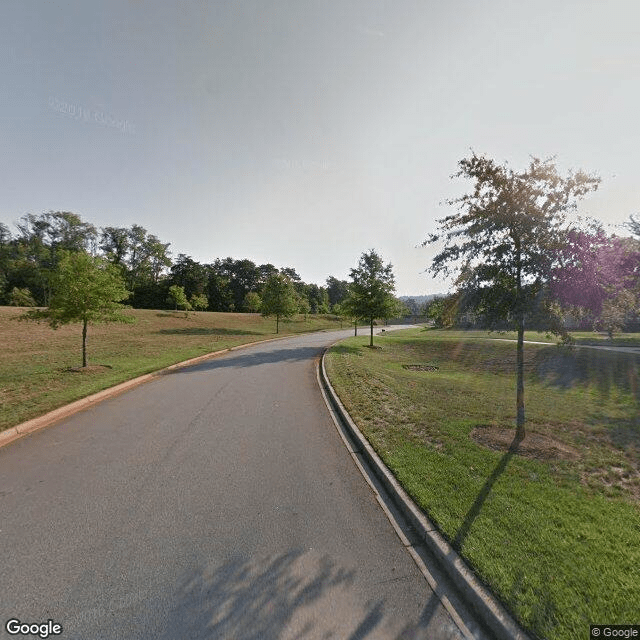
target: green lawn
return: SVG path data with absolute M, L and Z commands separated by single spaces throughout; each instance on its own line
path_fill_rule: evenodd
M 186 318 L 184 312 L 145 310 L 129 310 L 136 320 L 134 324 L 95 325 L 89 327 L 87 345 L 90 368 L 82 372 L 76 369 L 81 363 L 81 325 L 67 325 L 54 331 L 45 323 L 18 321 L 25 310 L 12 307 L 0 307 L 0 431 L 73 401 L 132 378 L 202 354 L 249 342 L 275 337 L 275 319 L 253 314 L 191 312 Z M 280 335 L 341 327 L 334 316 L 309 316 L 305 319 L 301 316 L 280 323 Z
M 414 499 L 526 628 L 543 638 L 574 639 L 587 637 L 590 623 L 638 623 L 640 596 L 640 356 L 587 349 L 569 350 L 552 345 L 525 345 L 527 436 L 518 454 L 508 452 L 515 425 L 515 344 L 483 340 L 475 333 L 412 329 L 375 339 L 381 349 L 368 349 L 362 337 L 348 339 L 332 348 L 326 361 L 329 377 L 354 420 Z M 423 370 L 407 369 L 402 365 L 419 365 Z

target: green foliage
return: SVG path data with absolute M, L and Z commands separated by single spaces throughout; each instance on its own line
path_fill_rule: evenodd
M 456 176 L 471 179 L 474 183 L 471 193 L 446 202 L 459 208 L 458 212 L 439 220 L 440 230 L 423 242 L 422 246 L 444 240 L 445 246 L 435 257 L 429 270 L 435 275 L 459 274 L 456 283 L 460 289 L 462 306 L 479 314 L 486 326 L 503 328 L 499 322 L 518 330 L 516 378 L 516 420 L 519 439 L 525 438 L 525 419 L 523 369 L 523 337 L 525 325 L 529 322 L 557 334 L 566 335 L 560 319 L 555 313 L 549 294 L 549 280 L 567 242 L 567 213 L 575 208 L 577 200 L 598 187 L 599 179 L 581 172 L 561 177 L 552 161 L 533 158 L 527 170 L 519 173 L 486 157 L 475 154 L 458 162 L 460 169 Z
M 422 242 L 423 246 L 444 240 L 445 246 L 434 258 L 429 271 L 435 275 L 457 275 L 456 284 L 465 291 L 466 307 L 478 310 L 488 327 L 506 321 L 516 328 L 535 316 L 539 321 L 542 308 L 540 303 L 550 274 L 566 241 L 567 213 L 576 208 L 577 201 L 598 186 L 600 179 L 580 172 L 562 178 L 551 160 L 532 159 L 528 169 L 519 173 L 488 158 L 474 154 L 459 162 L 460 171 L 454 176 L 468 178 L 474 182 L 472 193 L 447 201 L 449 205 L 459 207 L 459 212 L 439 220 L 440 230 Z M 558 329 L 554 319 L 549 319 L 550 330 Z
M 278 273 L 270 276 L 265 284 L 262 295 L 262 302 L 261 311 L 263 316 L 276 316 L 276 333 L 279 333 L 279 324 L 280 318 L 285 318 L 293 316 L 298 311 L 298 298 L 290 278 L 286 274 Z
M 357 267 L 351 270 L 350 275 L 352 282 L 349 288 L 349 296 L 343 303 L 343 308 L 354 318 L 366 318 L 370 325 L 370 345 L 373 346 L 373 326 L 375 318 L 389 318 L 398 310 L 396 299 L 393 295 L 395 288 L 394 278 L 391 264 L 384 265 L 381 257 L 373 249 L 362 254 Z
M 128 298 L 129 294 L 119 273 L 99 257 L 94 257 L 84 252 L 65 252 L 52 278 L 53 292 L 48 309 L 41 312 L 34 312 L 39 317 L 45 317 L 53 328 L 69 323 L 128 322 L 127 317 L 120 313 L 124 307 L 120 302 Z
M 437 297 L 426 303 L 424 309 L 426 317 L 433 321 L 434 326 L 438 328 L 452 327 L 456 319 L 458 308 L 458 300 L 459 296 L 456 294 L 452 294 L 445 297 Z
M 256 292 L 251 291 L 246 294 L 244 301 L 244 306 L 248 312 L 252 313 L 256 313 L 260 311 L 262 302 L 260 295 Z
M 83 324 L 82 339 L 82 353 L 83 367 L 87 366 L 86 349 L 86 334 L 88 324 L 111 322 L 131 322 L 131 317 L 122 314 L 123 305 L 119 303 L 130 295 L 118 270 L 102 258 L 91 256 L 83 251 L 77 252 L 63 251 L 61 260 L 52 276 L 52 294 L 48 308 L 44 311 L 36 310 L 28 312 L 24 318 L 36 320 L 45 319 L 54 329 L 69 323 L 79 323 Z
M 13 288 L 9 295 L 9 303 L 11 306 L 28 307 L 38 306 L 36 302 L 28 288 L 23 288 L 13 287 Z
M 298 312 L 304 315 L 306 321 L 308 313 L 311 311 L 311 307 L 307 298 L 303 297 L 299 297 L 298 302 Z
M 349 285 L 348 281 L 338 279 L 332 276 L 326 279 L 326 288 L 329 304 L 333 306 L 333 305 L 341 303 L 348 295 L 349 291 Z
M 207 296 L 203 294 L 198 295 L 193 293 L 190 300 L 190 304 L 193 309 L 202 311 L 207 310 L 209 304 Z
M 167 303 L 174 305 L 175 310 L 178 310 L 180 308 L 186 311 L 190 310 L 191 306 L 184 291 L 184 287 L 177 285 L 173 285 L 169 288 L 167 300 Z

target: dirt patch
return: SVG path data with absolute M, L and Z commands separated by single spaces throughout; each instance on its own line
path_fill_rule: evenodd
M 428 371 L 430 372 L 439 371 L 439 367 L 434 365 L 422 364 L 404 364 L 401 366 L 405 369 L 413 371 Z
M 580 457 L 576 450 L 561 442 L 549 436 L 530 432 L 514 451 L 520 456 L 542 460 L 552 460 L 556 459 L 571 460 L 576 460 Z M 506 452 L 510 449 L 514 440 L 515 431 L 511 429 L 486 426 L 474 428 L 470 435 L 474 441 L 493 450 Z

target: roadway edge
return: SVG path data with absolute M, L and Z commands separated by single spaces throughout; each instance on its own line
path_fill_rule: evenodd
M 341 421 L 375 475 L 381 482 L 398 508 L 415 529 L 417 534 L 425 543 L 427 547 L 439 562 L 468 604 L 477 614 L 482 621 L 495 635 L 500 640 L 531 640 L 529 636 L 506 610 L 479 580 L 468 566 L 440 533 L 420 508 L 405 491 L 371 446 L 354 422 L 329 381 L 325 367 L 325 356 L 330 347 L 326 347 L 318 364 L 319 380 L 329 398 L 335 413 Z

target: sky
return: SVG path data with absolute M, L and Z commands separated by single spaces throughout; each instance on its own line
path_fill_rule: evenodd
M 474 151 L 523 170 L 532 157 L 555 157 L 560 171 L 584 169 L 603 178 L 599 190 L 581 202 L 580 211 L 603 221 L 611 233 L 626 234 L 618 225 L 640 210 L 640 3 L 636 0 L 484 0 L 275 0 L 271 2 L 180 0 L 4 0 L 0 4 L 0 172 L 0 220 L 11 227 L 25 214 L 69 210 L 98 227 L 141 225 L 170 245 L 174 258 L 181 252 L 204 264 L 228 256 L 295 268 L 305 282 L 323 284 L 329 275 L 345 280 L 363 252 L 375 248 L 393 267 L 398 295 L 422 295 L 446 291 L 449 284 L 424 273 L 438 248 L 419 245 L 453 209 L 441 203 L 470 189 L 471 183 L 452 178 L 459 161 Z

